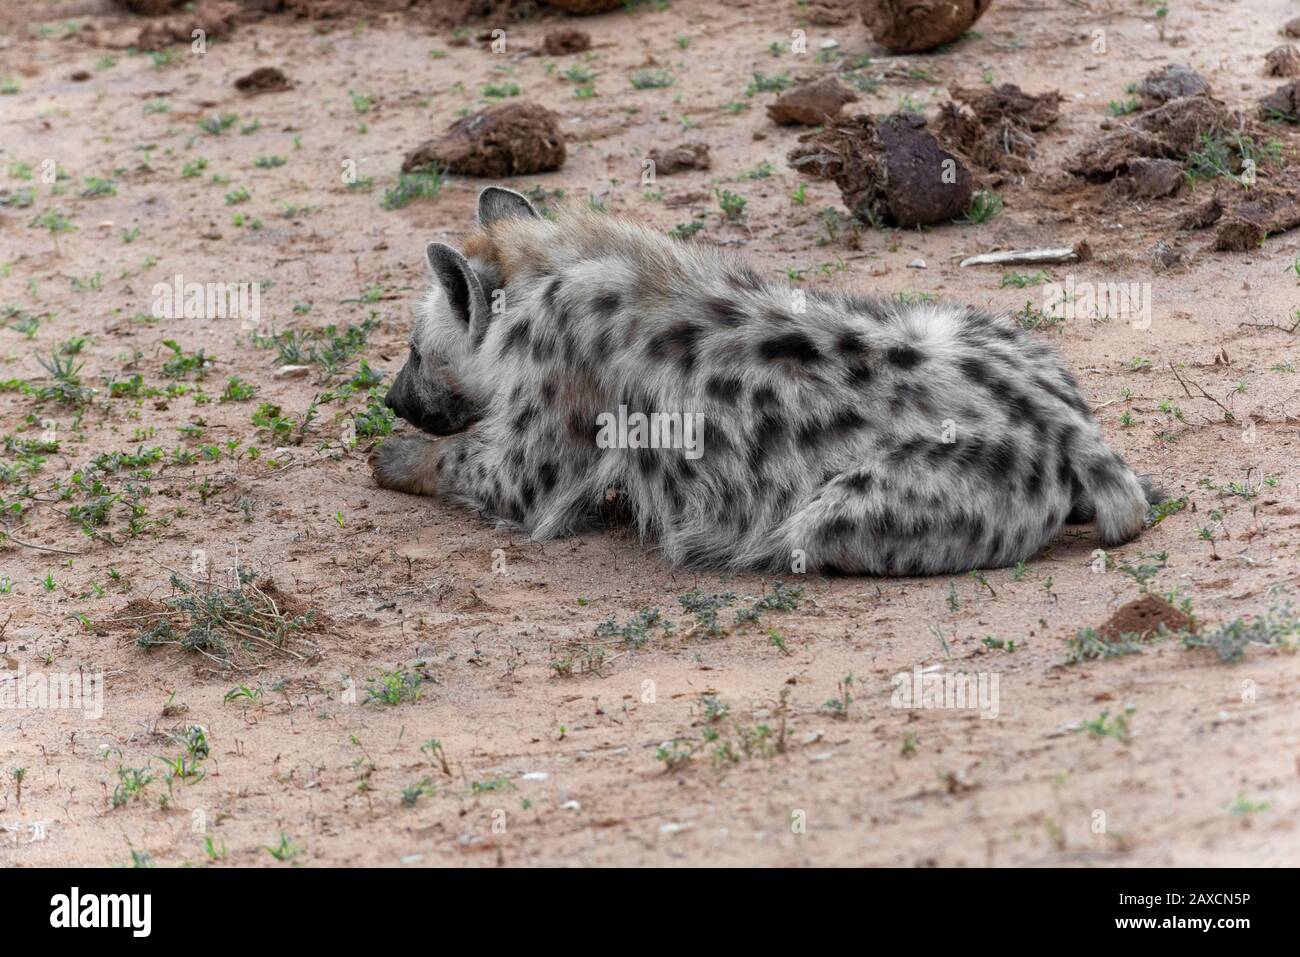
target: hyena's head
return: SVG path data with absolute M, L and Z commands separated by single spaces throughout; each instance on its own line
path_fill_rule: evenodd
M 417 307 L 408 358 L 386 395 L 386 405 L 402 418 L 426 432 L 439 436 L 464 431 L 482 417 L 487 397 L 463 380 L 460 373 L 485 336 L 492 313 L 487 299 L 500 283 L 495 265 L 467 257 L 443 243 L 429 243 L 425 255 L 431 271 L 431 284 Z M 500 187 L 486 187 L 478 197 L 478 222 L 483 228 L 505 218 L 540 215 L 523 195 Z

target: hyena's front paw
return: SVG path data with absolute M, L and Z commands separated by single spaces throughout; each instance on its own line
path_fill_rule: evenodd
M 369 458 L 376 482 L 382 488 L 420 495 L 433 495 L 437 490 L 437 444 L 419 435 L 404 435 L 386 440 Z

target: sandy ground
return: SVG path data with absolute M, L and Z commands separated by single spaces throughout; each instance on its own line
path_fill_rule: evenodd
M 784 161 L 800 130 L 775 127 L 762 110 L 773 94 L 744 95 L 753 71 L 816 78 L 875 48 L 860 22 L 808 27 L 809 55 L 768 50 L 802 24 L 797 3 L 689 3 L 678 0 L 581 20 L 595 47 L 578 57 L 524 56 L 560 18 L 510 23 L 504 57 L 412 16 L 246 23 L 199 56 L 180 46 L 169 62 L 125 50 L 142 23 L 97 3 L 10 3 L 0 24 L 0 190 L 35 189 L 32 206 L 0 206 L 0 379 L 53 384 L 37 358 L 80 336 L 80 382 L 99 391 L 81 409 L 7 387 L 1 391 L 6 542 L 0 560 L 0 685 L 23 673 L 104 675 L 102 718 L 67 710 L 0 709 L 0 865 L 181 865 L 1275 865 L 1300 863 L 1300 661 L 1284 648 L 1251 645 L 1236 664 L 1169 639 L 1130 656 L 1061 666 L 1077 629 L 1101 624 L 1140 587 L 1125 568 L 1154 567 L 1150 590 L 1186 599 L 1204 628 L 1281 612 L 1276 590 L 1300 579 L 1297 449 L 1297 236 L 1283 233 L 1250 253 L 1212 253 L 1206 232 L 1182 237 L 1186 265 L 1155 272 L 1148 250 L 1204 192 L 1146 204 L 1047 177 L 1092 136 L 1126 86 L 1163 63 L 1190 62 L 1229 104 L 1247 106 L 1279 84 L 1261 66 L 1296 7 L 1280 1 L 1176 3 L 1162 19 L 1140 2 L 996 3 L 971 36 L 882 83 L 855 106 L 889 113 L 905 95 L 932 115 L 950 86 L 1009 81 L 1064 93 L 1061 123 L 1042 137 L 1034 175 L 998 186 L 1006 208 L 989 221 L 915 231 L 827 228 L 842 204 L 832 183 L 801 180 Z M 1066 355 L 1117 450 L 1189 502 L 1095 571 L 1091 530 L 1075 529 L 1025 568 L 972 577 L 878 580 L 789 576 L 804 590 L 797 607 L 707 634 L 680 605 L 683 593 L 771 594 L 771 579 L 675 571 L 648 544 L 617 531 L 540 544 L 514 538 L 449 505 L 377 490 L 365 460 L 374 439 L 348 440 L 365 393 L 331 399 L 288 446 L 251 422 L 263 402 L 297 423 L 314 398 L 354 377 L 361 357 L 388 379 L 400 368 L 426 241 L 457 241 L 483 181 L 452 176 L 436 198 L 382 209 L 405 152 L 482 102 L 486 84 L 509 83 L 561 115 L 570 154 L 562 171 L 510 182 L 590 199 L 664 229 L 704 216 L 700 240 L 733 245 L 774 280 L 798 268 L 802 284 L 960 299 L 993 310 L 1018 310 L 1042 288 L 1001 288 L 1002 269 L 957 267 L 968 253 L 1087 238 L 1094 260 L 1051 270 L 1057 280 L 1151 283 L 1151 327 L 1078 318 L 1038 332 Z M 130 615 L 173 594 L 171 570 L 224 583 L 236 563 L 324 618 L 291 653 L 256 646 L 237 671 L 173 646 L 140 650 Z M 147 319 L 154 285 L 179 273 L 194 281 L 262 281 L 263 332 L 378 322 L 337 373 L 280 379 L 276 351 L 256 347 L 236 320 Z M 997 680 L 997 709 L 893 707 L 893 676 L 920 668 Z M 115 500 L 91 540 L 76 516 L 97 494 L 75 483 L 95 456 L 159 448 L 162 460 L 98 474 Z M 688 138 L 709 143 L 714 167 L 640 184 L 642 155 Z M 594 632 L 649 605 L 676 624 L 639 645 Z M 232 81 L 262 64 L 284 68 L 292 90 L 245 98 Z M 169 379 L 167 339 L 214 362 Z M 672 72 L 673 86 L 636 90 L 628 76 L 648 64 Z M 596 96 L 580 100 L 562 73 L 575 63 L 594 71 Z M 414 675 L 396 704 L 366 700 L 388 675 Z M 746 198 L 743 221 L 724 221 L 713 188 Z M 249 401 L 218 401 L 233 375 L 257 389 Z M 28 224 L 57 210 L 76 228 L 57 233 Z M 339 173 L 348 159 L 374 189 L 348 187 Z M 219 135 L 198 126 L 214 113 L 238 117 Z M 45 159 L 71 178 L 42 183 Z M 820 63 L 815 52 L 830 37 L 840 48 Z

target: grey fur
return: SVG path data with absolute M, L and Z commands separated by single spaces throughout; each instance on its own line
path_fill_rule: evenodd
M 418 436 L 388 441 L 378 453 L 375 477 L 383 487 L 440 494 L 542 540 L 572 533 L 589 525 L 611 488 L 617 489 L 644 538 L 655 540 L 674 564 L 718 568 L 788 570 L 802 556 L 808 570 L 893 575 L 944 573 L 1008 565 L 1034 556 L 1071 519 L 1095 520 L 1103 544 L 1118 545 L 1141 532 L 1148 504 L 1147 489 L 1105 441 L 1075 381 L 1057 354 L 1006 319 L 954 305 L 884 301 L 841 292 L 810 293 L 801 312 L 797 291 L 764 282 L 737 260 L 708 246 L 676 242 L 638 225 L 575 213 L 547 222 L 519 194 L 493 187 L 481 196 L 479 216 L 489 235 L 508 217 L 498 257 L 463 258 L 442 246 L 433 286 L 419 308 L 411 343 L 421 365 L 401 370 L 393 404 L 404 418 L 440 435 L 453 423 L 469 429 L 431 446 Z M 705 455 L 694 462 L 675 449 L 603 450 L 595 444 L 596 416 L 624 405 L 632 412 L 704 412 Z M 459 278 L 468 275 L 503 309 L 462 318 Z

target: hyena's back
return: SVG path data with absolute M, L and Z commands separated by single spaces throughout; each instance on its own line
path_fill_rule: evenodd
M 672 561 L 728 567 L 787 567 L 801 553 L 809 568 L 883 574 L 934 573 L 1004 565 L 1028 558 L 1059 532 L 1068 516 L 1095 515 L 1103 543 L 1132 539 L 1141 528 L 1148 498 L 1130 469 L 1106 445 L 1076 384 L 1054 352 L 1005 320 L 951 306 L 886 302 L 839 293 L 807 295 L 765 283 L 725 254 L 606 218 L 573 213 L 557 222 L 508 218 L 476 233 L 465 249 L 486 290 L 498 289 L 504 307 L 461 363 L 460 375 L 488 401 L 486 417 L 470 432 L 443 443 L 442 475 L 459 500 L 546 537 L 575 529 L 611 487 L 619 489 L 644 533 L 657 537 Z M 680 449 L 602 450 L 595 443 L 597 416 L 619 408 L 646 413 L 704 413 L 704 456 L 690 461 Z

